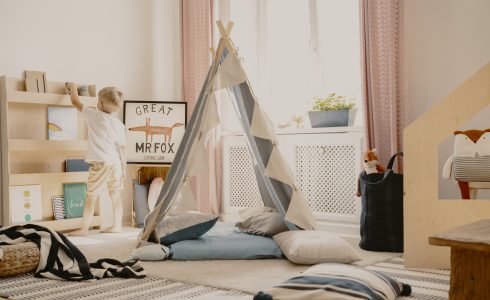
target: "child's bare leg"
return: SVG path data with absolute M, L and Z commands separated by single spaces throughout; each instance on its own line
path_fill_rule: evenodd
M 121 197 L 119 189 L 115 191 L 110 191 L 110 197 L 112 202 L 113 216 L 113 226 L 105 230 L 101 231 L 102 232 L 122 232 L 122 225 L 123 209 Z
M 73 231 L 69 233 L 68 234 L 72 236 L 84 236 L 88 235 L 88 231 L 93 218 L 95 212 L 95 208 L 99 195 L 97 194 L 87 194 L 86 201 L 84 207 L 83 215 L 82 226 L 79 230 Z

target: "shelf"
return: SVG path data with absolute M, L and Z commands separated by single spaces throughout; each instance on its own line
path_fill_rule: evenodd
M 32 104 L 53 105 L 72 106 L 71 100 L 69 95 L 64 94 L 46 93 L 39 93 L 20 91 L 11 91 L 7 91 L 7 101 L 11 103 L 28 103 Z M 96 107 L 98 98 L 96 97 L 79 96 L 81 102 L 90 106 Z
M 274 131 L 276 135 L 280 135 L 303 134 L 313 134 L 336 133 L 348 133 L 352 132 L 357 133 L 363 133 L 363 128 L 355 126 L 349 126 L 345 127 L 333 127 L 311 128 L 304 128 L 300 129 L 292 128 L 279 129 L 275 128 Z M 223 136 L 240 136 L 244 135 L 242 130 L 228 130 L 226 131 L 222 131 L 221 134 Z
M 72 140 L 68 141 L 64 140 L 40 140 L 18 139 L 9 139 L 9 151 L 56 151 L 61 152 L 66 151 L 79 152 L 86 151 L 87 144 L 87 140 Z
M 34 224 L 44 226 L 56 231 L 64 231 L 77 229 L 81 227 L 82 225 L 82 218 L 71 218 L 73 219 L 68 219 L 56 220 L 46 221 L 34 222 Z M 96 226 L 100 226 L 101 222 L 101 220 L 100 216 L 94 216 L 91 225 L 91 227 Z
M 58 173 L 39 173 L 17 174 L 10 174 L 9 183 L 11 185 L 20 185 L 43 184 L 55 183 L 82 182 L 87 182 L 88 176 L 88 172 L 60 172 Z

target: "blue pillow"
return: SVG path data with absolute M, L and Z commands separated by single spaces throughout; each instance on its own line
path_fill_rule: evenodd
M 159 243 L 167 246 L 180 241 L 199 238 L 214 226 L 218 219 L 218 217 L 210 214 L 206 214 L 195 211 L 189 211 L 177 215 L 169 216 L 165 216 L 164 218 L 157 227 L 154 232 L 156 241 L 161 241 Z
M 247 234 L 242 232 L 236 227 L 231 224 L 218 223 L 209 231 L 198 239 L 182 241 L 175 243 L 170 246 L 171 254 L 171 259 L 176 260 L 241 260 L 271 258 L 282 258 L 282 252 L 272 238 Z
M 140 184 L 133 180 L 133 199 L 134 221 L 136 226 L 141 227 L 144 225 L 144 220 L 150 212 L 148 204 L 148 198 L 149 184 Z

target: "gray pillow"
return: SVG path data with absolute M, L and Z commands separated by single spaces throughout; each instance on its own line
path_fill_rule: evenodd
M 282 232 L 289 230 L 282 216 L 275 210 L 266 206 L 261 208 L 251 208 L 240 211 L 239 213 L 241 220 L 235 224 L 242 231 L 251 234 L 271 237 Z
M 206 214 L 195 211 L 187 211 L 189 212 L 184 212 L 177 215 L 165 216 L 164 218 L 157 227 L 154 232 L 154 237 L 156 241 L 160 241 L 161 244 L 168 246 L 179 241 L 199 238 L 214 226 L 218 219 L 218 217 L 211 214 Z
M 134 221 L 136 226 L 140 227 L 144 225 L 144 219 L 150 212 L 147 199 L 148 199 L 149 184 L 140 184 L 133 180 L 133 205 Z

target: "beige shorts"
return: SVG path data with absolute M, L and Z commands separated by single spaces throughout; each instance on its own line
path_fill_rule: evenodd
M 102 192 L 107 188 L 108 191 L 117 191 L 123 189 L 122 180 L 123 182 L 122 175 L 121 166 L 117 164 L 109 164 L 102 162 L 93 162 L 90 163 L 88 179 L 87 190 L 87 194 L 98 194 Z

